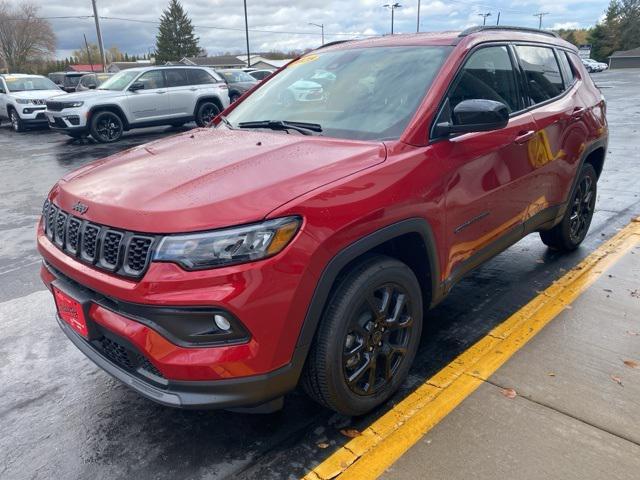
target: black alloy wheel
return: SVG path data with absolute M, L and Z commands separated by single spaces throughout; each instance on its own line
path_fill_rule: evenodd
M 123 123 L 120 117 L 115 113 L 108 111 L 103 111 L 94 115 L 91 121 L 91 136 L 97 141 L 101 143 L 111 143 L 121 139 L 123 132 Z
M 359 314 L 351 318 L 344 344 L 342 363 L 346 383 L 354 393 L 366 396 L 376 394 L 390 382 L 406 356 L 413 323 L 407 292 L 402 286 L 390 283 L 375 288 L 362 300 Z
M 205 127 L 209 125 L 213 120 L 220 112 L 220 110 L 216 104 L 212 102 L 204 102 L 199 106 L 196 118 L 196 122 L 199 127 Z

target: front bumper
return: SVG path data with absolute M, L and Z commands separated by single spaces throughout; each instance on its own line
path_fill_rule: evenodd
M 48 121 L 45 112 L 45 107 L 36 106 L 32 105 L 20 105 L 18 111 L 20 118 L 23 123 L 28 126 L 45 125 Z
M 50 128 L 58 130 L 71 131 L 84 131 L 88 128 L 87 121 L 87 112 L 81 108 L 70 108 L 57 111 L 46 110 L 45 114 L 49 124 Z
M 140 332 L 147 330 L 144 343 L 155 344 L 155 353 L 162 351 L 166 355 L 175 355 L 179 348 L 156 335 L 143 325 L 105 309 L 95 302 L 96 295 L 71 281 L 51 267 L 43 264 L 41 275 L 48 288 L 54 286 L 85 304 L 86 318 L 90 333 L 90 339 L 82 337 L 56 315 L 59 326 L 76 347 L 98 366 L 146 398 L 166 406 L 191 409 L 234 408 L 255 408 L 269 403 L 295 388 L 305 359 L 295 357 L 302 355 L 302 350 L 297 352 L 292 362 L 274 371 L 259 375 L 211 381 L 190 381 L 167 379 L 161 370 L 166 371 L 166 366 L 139 346 Z M 184 349 L 187 355 L 196 358 L 205 350 L 214 351 L 217 347 Z M 192 367 L 197 369 L 197 359 Z

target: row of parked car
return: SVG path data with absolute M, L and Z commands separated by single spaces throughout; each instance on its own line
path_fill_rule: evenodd
M 118 141 L 126 130 L 161 125 L 180 126 L 194 120 L 198 126 L 205 126 L 227 106 L 273 72 L 265 70 L 246 71 L 238 69 L 213 70 L 207 67 L 183 66 L 154 66 L 129 69 L 116 74 L 64 72 L 50 74 L 48 78 L 39 75 L 17 74 L 0 75 L 0 122 L 8 120 L 15 131 L 22 132 L 30 127 L 47 125 L 72 137 L 78 138 L 90 135 L 98 142 L 107 143 Z

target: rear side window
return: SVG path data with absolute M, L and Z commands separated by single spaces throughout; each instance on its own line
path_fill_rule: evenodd
M 575 79 L 575 75 L 569 59 L 568 57 L 569 53 L 562 51 L 558 51 L 558 59 L 559 59 L 565 81 L 565 86 L 567 90 L 574 83 Z
M 498 101 L 504 103 L 511 113 L 520 110 L 520 103 L 513 65 L 506 46 L 495 46 L 483 48 L 473 53 L 467 61 L 460 74 L 449 96 L 449 103 L 451 110 L 463 100 L 476 99 L 482 99 Z
M 188 72 L 189 82 L 191 85 L 195 85 L 212 84 L 217 82 L 210 74 L 203 70 L 199 69 L 189 69 Z
M 523 69 L 524 69 L 528 86 L 528 94 L 533 104 L 542 103 L 559 95 L 564 91 L 563 81 L 559 65 L 556 59 L 553 49 L 547 47 L 529 46 L 524 46 L 520 45 L 515 47 Z
M 168 69 L 164 71 L 166 76 L 167 87 L 176 87 L 185 86 L 189 85 L 189 83 L 186 71 L 181 69 Z

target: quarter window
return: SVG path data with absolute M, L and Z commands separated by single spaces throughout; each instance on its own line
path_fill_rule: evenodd
M 559 51 L 558 56 L 565 80 L 565 85 L 567 89 L 574 83 L 575 76 L 571 62 L 568 56 L 569 54 L 563 51 Z
M 139 77 L 137 81 L 142 83 L 145 90 L 152 89 L 164 88 L 165 84 L 164 75 L 162 71 L 158 70 L 153 70 L 143 74 Z
M 513 65 L 508 50 L 506 46 L 494 46 L 483 48 L 473 53 L 466 63 L 457 79 L 454 87 L 449 95 L 449 105 L 452 111 L 455 106 L 464 100 L 475 99 L 493 100 L 505 104 L 511 112 L 520 110 L 520 103 Z
M 563 81 L 558 62 L 554 53 L 553 49 L 547 47 L 529 46 L 524 46 L 520 45 L 515 47 L 526 76 L 528 87 L 528 92 L 531 102 L 534 104 L 542 103 L 559 95 L 564 91 Z
M 189 83 L 192 85 L 196 85 L 211 84 L 216 83 L 215 79 L 211 75 L 205 71 L 200 69 L 188 69 Z

